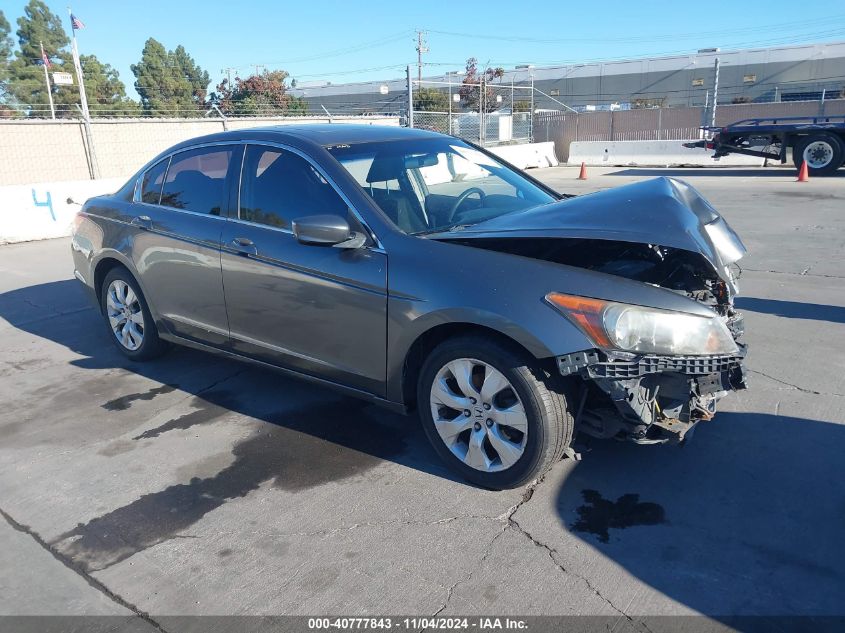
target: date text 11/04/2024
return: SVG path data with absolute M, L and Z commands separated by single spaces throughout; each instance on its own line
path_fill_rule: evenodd
M 481 631 L 504 630 L 522 630 L 528 628 L 525 620 L 512 618 L 486 617 L 467 618 L 463 617 L 446 618 L 430 617 L 407 617 L 399 618 L 377 617 L 341 617 L 337 618 L 308 618 L 308 630 L 334 629 L 347 630 L 356 630 L 377 629 L 388 630 L 393 629 L 418 631 L 422 629 L 457 630 L 465 630 L 472 629 Z

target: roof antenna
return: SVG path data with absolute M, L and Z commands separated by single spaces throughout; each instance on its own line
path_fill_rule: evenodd
M 331 113 L 327 110 L 323 104 L 320 104 L 321 107 L 324 111 L 328 117 L 329 121 L 329 123 L 332 123 L 332 117 Z

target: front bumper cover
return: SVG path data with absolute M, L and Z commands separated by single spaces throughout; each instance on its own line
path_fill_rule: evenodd
M 587 405 L 579 416 L 578 425 L 580 430 L 597 437 L 615 437 L 641 443 L 679 442 L 688 437 L 696 424 L 713 416 L 716 402 L 730 391 L 747 388 L 744 367 L 745 346 L 740 346 L 736 355 L 690 356 L 648 355 L 590 350 L 557 357 L 558 370 L 564 376 L 578 375 L 595 388 L 587 391 Z

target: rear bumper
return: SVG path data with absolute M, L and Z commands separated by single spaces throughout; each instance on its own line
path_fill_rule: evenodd
M 579 430 L 597 437 L 612 437 L 640 443 L 680 442 L 687 437 L 698 422 L 712 418 L 716 410 L 716 403 L 729 392 L 746 388 L 746 377 L 743 362 L 746 350 L 743 346 L 737 355 L 701 356 L 670 356 L 611 353 L 593 350 L 565 355 L 556 359 L 561 374 L 565 376 L 578 375 L 588 383 L 585 405 L 578 421 Z

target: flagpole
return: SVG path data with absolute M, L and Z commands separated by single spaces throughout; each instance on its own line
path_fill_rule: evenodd
M 77 77 L 82 111 L 84 117 L 86 121 L 90 119 L 86 94 L 84 84 L 83 74 L 80 61 L 75 33 L 71 8 L 68 6 L 68 12 L 71 17 L 72 45 L 72 51 L 73 61 Z
M 51 118 L 55 121 L 55 112 L 48 72 L 47 63 L 45 63 L 46 57 L 43 46 L 43 42 L 40 42 L 42 57 L 42 64 L 44 68 L 45 80 L 47 92 L 50 108 L 51 114 Z

